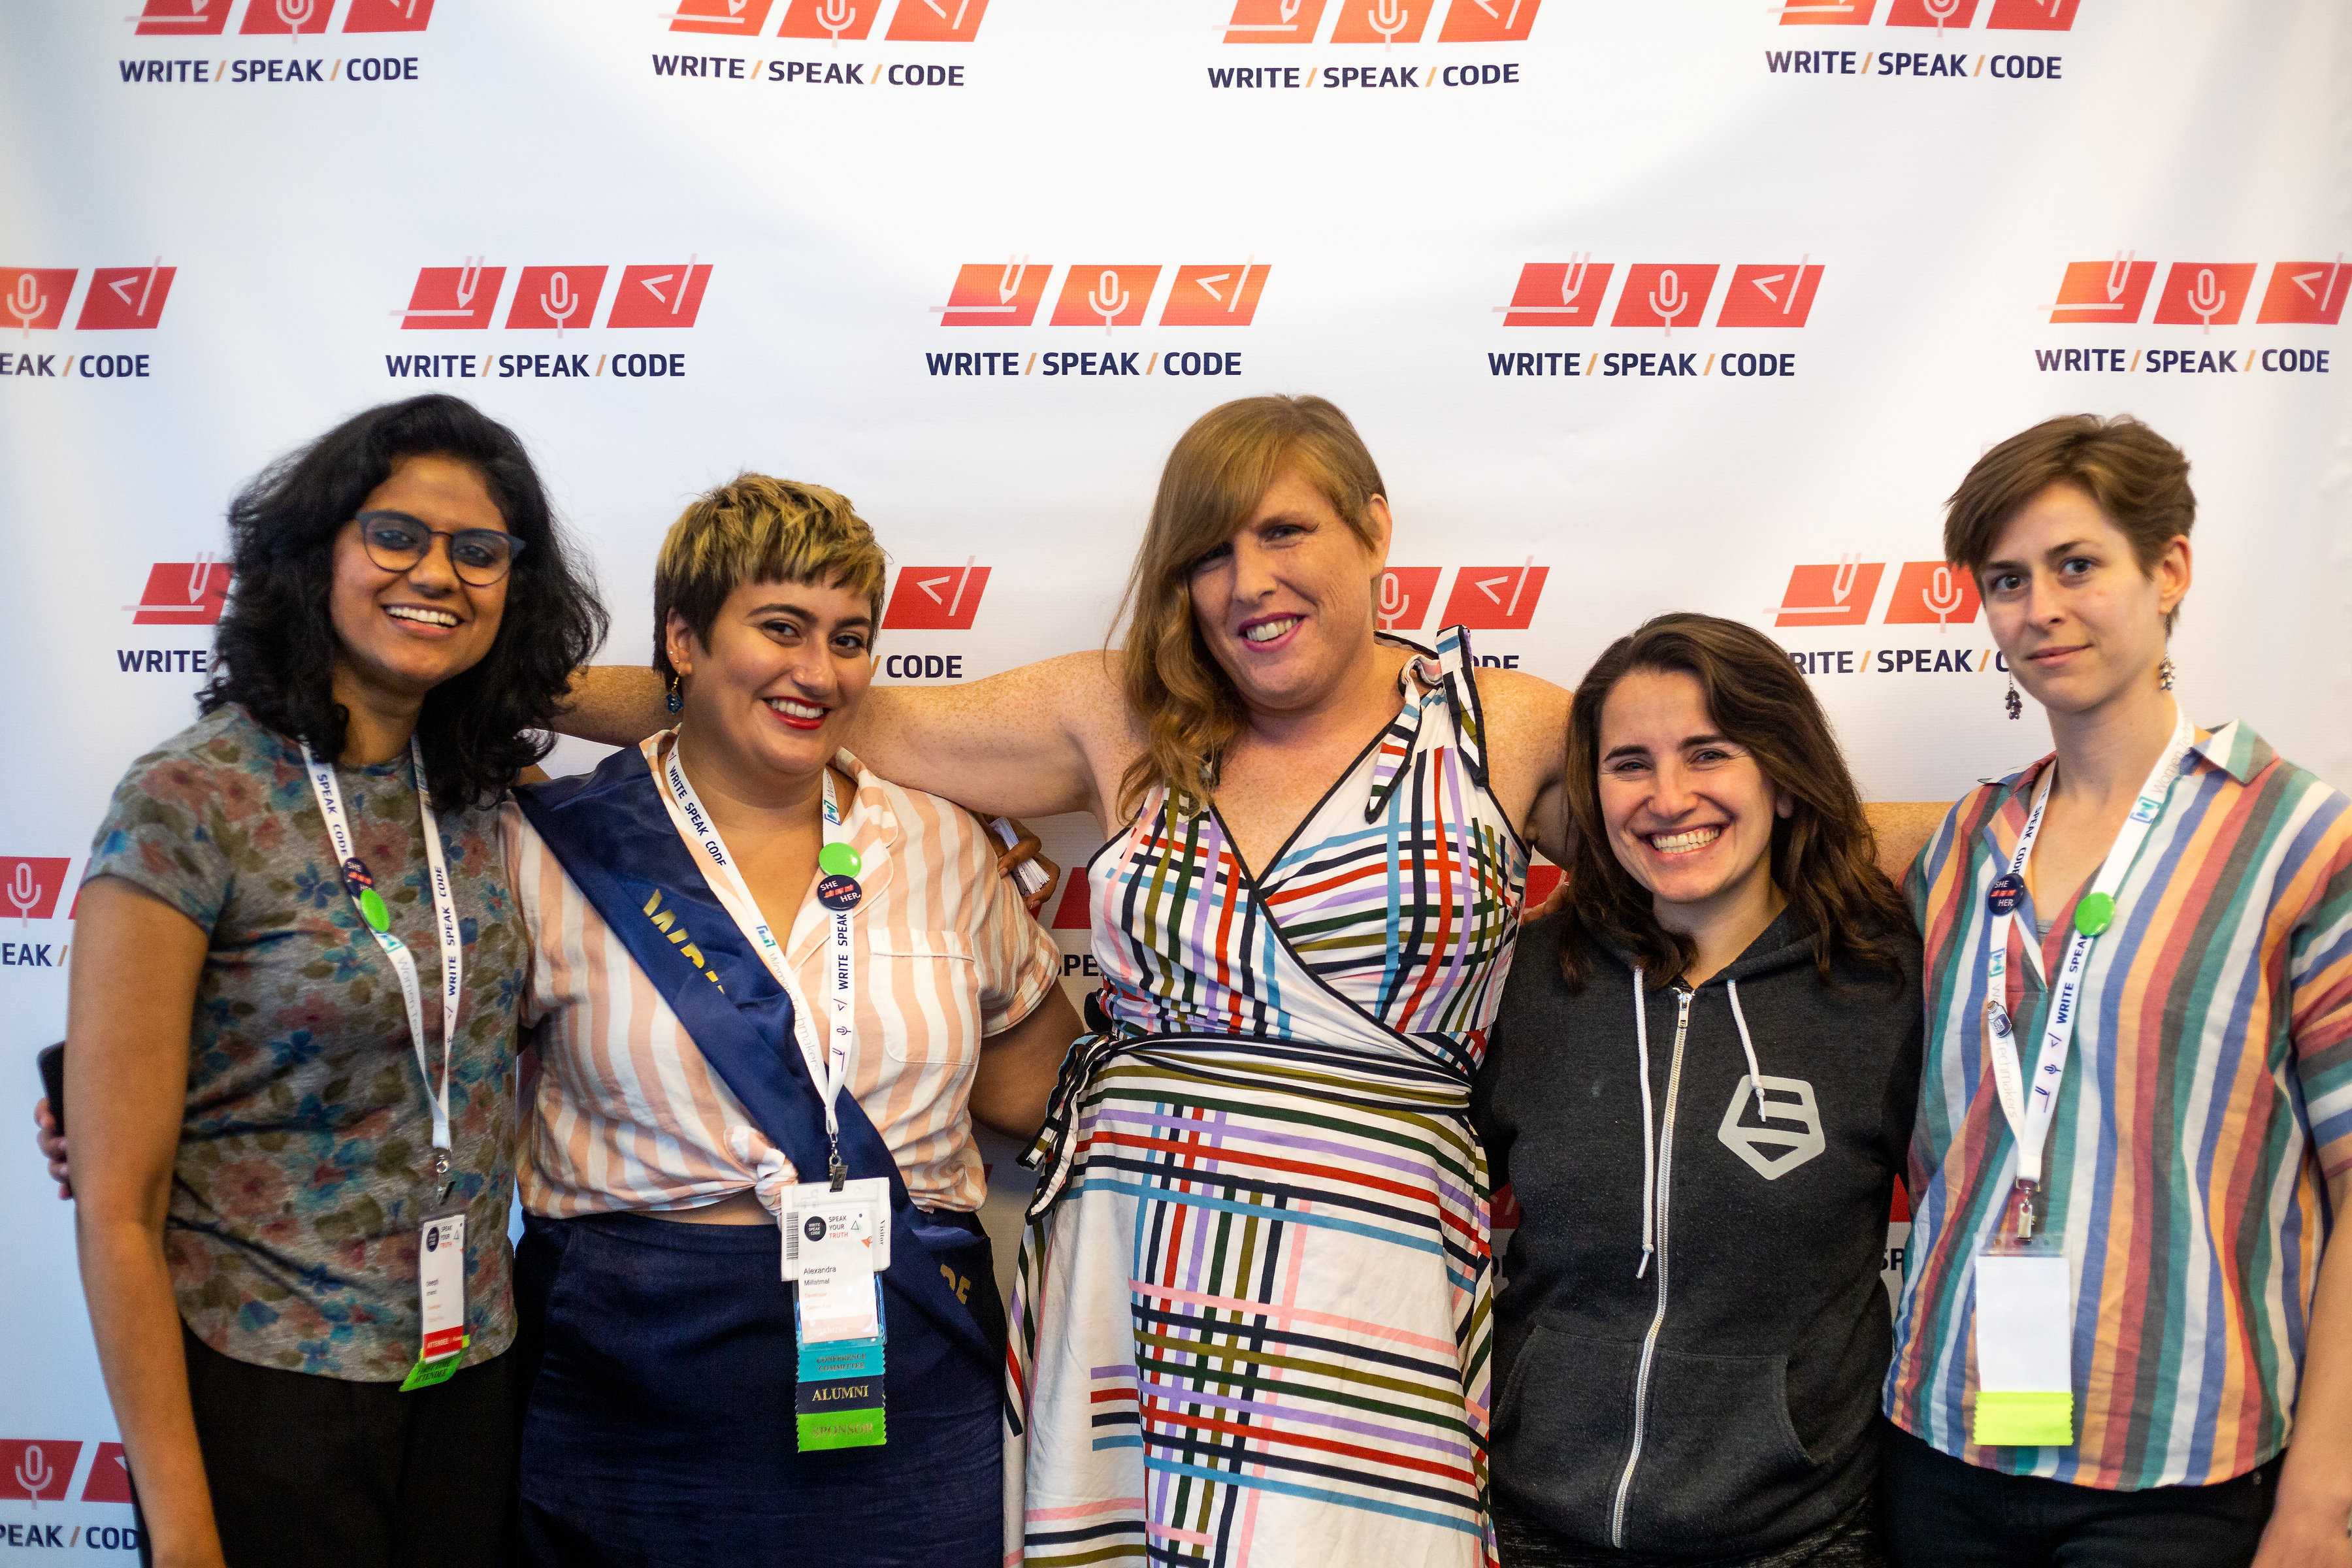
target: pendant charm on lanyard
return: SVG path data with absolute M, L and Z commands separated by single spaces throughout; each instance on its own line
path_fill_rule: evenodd
M 2008 952 L 2016 910 L 2024 893 L 2024 873 L 2048 807 L 2055 767 L 2045 771 L 2026 823 L 2006 868 L 1989 887 L 1984 1034 L 2000 1104 L 2018 1143 L 2017 1177 L 2002 1215 L 2000 1234 L 2023 1243 L 2035 1239 L 2042 1206 L 2044 1153 L 2083 997 L 2091 947 L 2115 921 L 2117 892 L 2159 816 L 2194 735 L 2186 717 L 2180 717 L 2102 866 L 2076 909 L 2073 933 L 2052 989 L 2032 1081 L 2024 1081 L 2017 1038 L 2006 1005 Z

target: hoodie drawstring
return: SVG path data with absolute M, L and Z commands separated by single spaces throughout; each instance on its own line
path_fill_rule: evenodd
M 1635 1278 L 1643 1278 L 1654 1251 L 1655 1187 L 1656 1178 L 1655 1141 L 1647 1043 L 1644 972 L 1639 966 L 1633 971 L 1644 1154 L 1642 1255 Z
M 1739 1004 L 1737 980 L 1727 981 L 1729 1000 L 1747 1061 L 1759 1120 L 1769 1120 L 1762 1085 L 1762 1077 L 1756 1051 Z

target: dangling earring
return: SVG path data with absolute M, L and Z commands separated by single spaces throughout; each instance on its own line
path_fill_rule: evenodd
M 2008 685 L 2004 700 L 2008 718 L 2013 721 L 2021 719 L 2023 704 L 2016 685 L 2013 670 L 2009 673 Z
M 2174 689 L 2177 672 L 2175 663 L 2168 654 L 2161 660 L 2158 672 L 2160 691 L 2169 692 Z
M 683 700 L 679 676 L 674 672 L 669 683 L 666 699 L 666 706 L 668 711 L 674 714 L 679 712 L 683 706 Z

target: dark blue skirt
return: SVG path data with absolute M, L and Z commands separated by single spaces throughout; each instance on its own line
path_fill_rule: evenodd
M 831 1564 L 995 1568 L 1002 1556 L 1001 1362 L 989 1367 L 896 1296 L 887 1298 L 887 1446 L 806 1454 L 797 1451 L 794 1415 L 796 1359 L 791 1288 L 780 1281 L 780 1241 L 775 1227 L 701 1226 L 616 1213 L 561 1221 L 530 1217 L 516 1256 L 516 1290 L 526 1330 L 518 1348 L 539 1358 L 525 1405 L 519 1484 L 523 1555 L 532 1563 L 824 1568 Z M 971 1289 L 995 1297 L 985 1237 L 973 1215 L 926 1215 L 926 1223 L 969 1234 Z M 934 1266 L 914 1237 L 900 1237 L 895 1268 Z

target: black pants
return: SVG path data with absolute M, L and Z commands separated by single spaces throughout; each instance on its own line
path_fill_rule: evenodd
M 1885 1536 L 1897 1568 L 2241 1568 L 2252 1560 L 2273 1505 L 2279 1459 L 2225 1483 L 2116 1491 L 1994 1471 L 1952 1458 L 1905 1431 L 1890 1430 L 1882 1458 Z
M 214 1351 L 183 1329 L 194 1418 L 226 1562 L 235 1568 L 502 1568 L 514 1466 L 516 1358 L 504 1356 L 464 1368 L 442 1384 L 404 1394 L 391 1383 L 361 1383 L 252 1365 Z M 152 1563 L 152 1546 L 142 1540 L 141 1563 Z
M 797 1363 L 791 1289 L 781 1283 L 775 1227 L 681 1224 L 641 1214 L 617 1213 L 556 1220 L 529 1215 L 515 1269 L 520 1314 L 539 1326 L 540 1361 L 530 1384 L 520 1459 L 519 1562 L 543 1568 L 996 1568 L 1003 1563 L 1002 1352 L 983 1363 L 893 1289 L 887 1298 L 887 1444 L 830 1452 L 798 1452 L 794 1415 Z M 973 1215 L 920 1215 L 896 1238 L 894 1270 L 939 1267 L 919 1232 L 945 1226 L 971 1247 L 972 1288 L 994 1294 L 983 1234 Z

